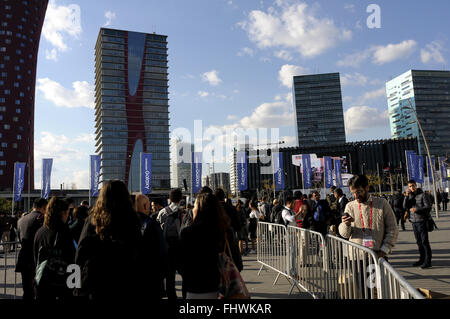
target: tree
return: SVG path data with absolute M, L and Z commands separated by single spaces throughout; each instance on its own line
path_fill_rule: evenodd
M 5 198 L 0 198 L 0 210 L 6 212 L 11 212 L 12 208 L 12 204 L 11 200 L 9 200 Z

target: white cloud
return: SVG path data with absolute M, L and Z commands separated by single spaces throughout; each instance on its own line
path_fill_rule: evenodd
M 227 121 L 228 120 L 234 121 L 238 119 L 239 118 L 235 115 L 228 115 L 227 117 Z
M 417 46 L 417 42 L 413 40 L 406 40 L 397 44 L 389 44 L 385 46 L 376 46 L 374 49 L 373 59 L 373 63 L 380 65 L 394 61 L 398 59 L 403 58 L 410 56 L 412 52 L 414 52 Z
M 253 56 L 254 54 L 254 53 L 253 49 L 246 47 L 245 47 L 241 49 L 240 50 L 237 54 L 239 56 L 246 56 L 244 55 Z
M 109 26 L 112 24 L 112 19 L 113 21 L 116 17 L 116 13 L 115 13 L 111 11 L 107 11 L 106 13 L 105 11 L 105 17 L 107 20 L 104 25 L 104 27 Z
M 52 49 L 50 52 L 48 49 L 46 49 L 45 54 L 45 58 L 48 60 L 52 60 L 56 62 L 57 60 L 57 53 L 56 49 Z
M 202 79 L 207 82 L 212 86 L 216 86 L 220 84 L 223 81 L 219 78 L 218 73 L 216 70 L 211 70 L 213 71 L 206 72 L 202 74 Z
M 341 85 L 344 86 L 365 86 L 368 82 L 369 81 L 367 77 L 359 73 L 355 72 L 354 74 L 345 74 L 342 76 L 341 77 Z
M 259 106 L 253 111 L 251 115 L 243 118 L 239 123 L 241 127 L 246 128 L 267 128 L 280 127 L 293 126 L 295 118 L 292 108 L 287 103 L 283 102 L 274 102 L 270 103 L 264 103 Z
M 434 63 L 443 64 L 447 63 L 442 53 L 444 49 L 442 43 L 438 41 L 434 41 L 428 44 L 427 43 L 426 48 L 425 48 L 421 50 L 421 61 L 425 64 Z
M 240 91 L 236 89 L 234 90 L 233 91 L 234 94 L 239 94 L 240 92 Z
M 336 46 L 340 41 L 350 40 L 352 35 L 351 31 L 336 26 L 333 20 L 325 18 L 317 18 L 315 10 L 309 8 L 306 3 L 299 3 L 291 4 L 290 1 L 277 1 L 279 10 L 271 7 L 265 12 L 258 10 L 254 10 L 249 13 L 247 20 L 238 24 L 247 32 L 250 41 L 254 42 L 261 48 L 267 48 L 278 47 L 294 49 L 300 53 L 303 57 L 313 57 L 321 54 L 331 48 Z
M 304 75 L 307 71 L 306 69 L 300 66 L 298 66 L 286 64 L 282 66 L 279 72 L 279 79 L 283 85 L 289 88 L 292 88 L 293 82 L 293 76 L 302 75 Z
M 275 56 L 278 58 L 288 61 L 291 61 L 293 58 L 289 51 L 285 51 L 287 50 L 283 50 L 275 52 Z
M 384 87 L 382 87 L 379 89 L 367 92 L 359 99 L 359 104 L 364 104 L 368 102 L 382 97 L 386 97 L 386 88 Z
M 346 111 L 344 115 L 346 134 L 351 135 L 361 132 L 369 128 L 380 127 L 389 127 L 389 116 L 387 110 L 381 111 L 375 108 L 367 106 L 355 106 L 350 108 Z
M 62 5 L 60 6 L 56 5 L 56 0 L 51 0 L 48 4 L 42 32 L 43 37 L 60 51 L 66 51 L 68 47 L 65 41 L 63 34 L 67 34 L 72 37 L 78 38 L 82 31 L 80 19 L 80 6 L 76 4 L 71 4 L 67 6 Z
M 36 139 L 35 148 L 35 167 L 36 171 L 42 171 L 42 158 L 52 158 L 53 162 L 52 175 L 51 179 L 52 189 L 58 189 L 60 184 L 64 183 L 65 188 L 71 188 L 72 183 L 76 184 L 77 188 L 88 189 L 88 176 L 89 154 L 93 153 L 95 143 L 93 134 L 82 134 L 71 139 L 65 135 L 52 133 L 44 131 L 40 133 L 39 138 Z M 35 187 L 41 188 L 41 173 L 36 172 L 36 176 Z
M 198 91 L 198 95 L 203 98 L 208 96 L 210 94 L 208 92 L 204 91 Z
M 44 98 L 52 102 L 57 106 L 64 107 L 84 107 L 93 108 L 95 107 L 94 96 L 94 87 L 85 81 L 77 81 L 72 83 L 73 90 L 66 89 L 60 84 L 48 78 L 39 78 L 38 81 L 37 89 L 44 94 Z
M 350 67 L 357 68 L 370 57 L 371 53 L 371 50 L 365 50 L 365 51 L 353 53 L 345 56 L 345 57 L 337 62 L 337 66 L 340 67 Z

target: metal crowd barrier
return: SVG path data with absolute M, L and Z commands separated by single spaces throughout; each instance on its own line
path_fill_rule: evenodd
M 268 267 L 278 273 L 274 283 L 274 286 L 281 274 L 292 284 L 288 295 L 290 295 L 295 287 L 303 289 L 315 298 L 338 299 L 425 299 L 422 295 L 415 289 L 383 258 L 379 259 L 373 250 L 332 235 L 323 236 L 322 234 L 305 229 L 289 226 L 259 222 L 257 233 L 258 238 L 257 259 L 261 264 L 258 276 L 264 267 Z
M 425 299 L 425 297 L 420 294 L 417 289 L 416 289 L 407 282 L 405 278 L 400 275 L 383 257 L 379 261 L 381 276 L 381 285 L 383 299 Z
M 289 275 L 294 281 L 289 292 L 289 296 L 296 284 L 313 296 L 313 298 L 324 298 L 326 291 L 326 274 L 324 266 L 326 265 L 325 260 L 325 240 L 322 234 L 305 229 L 289 226 L 288 231 L 289 265 Z
M 289 281 L 288 267 L 289 263 L 288 258 L 287 233 L 286 227 L 282 225 L 262 222 L 258 222 L 257 233 L 257 261 L 262 264 L 258 274 L 259 276 L 264 266 L 271 269 L 278 273 L 273 285 L 275 285 L 280 275 L 285 276 Z
M 17 241 L 13 242 L 4 242 L 0 243 L 0 299 L 12 299 L 21 298 L 22 296 L 21 279 L 20 274 L 15 272 L 16 265 L 18 256 L 18 252 L 20 249 L 20 243 Z

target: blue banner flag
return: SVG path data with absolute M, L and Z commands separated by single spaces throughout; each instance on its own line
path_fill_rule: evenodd
M 434 165 L 435 161 L 435 157 L 433 156 L 431 156 L 431 162 L 430 164 L 430 159 L 427 155 L 427 173 L 429 178 L 429 182 L 432 183 L 433 183 L 433 173 L 435 168 Z
M 42 184 L 41 197 L 47 199 L 48 199 L 50 194 L 51 188 L 51 177 L 52 165 L 53 159 L 43 159 L 42 162 Z
M 273 161 L 274 168 L 274 172 L 275 190 L 280 191 L 280 190 L 284 190 L 285 186 L 284 178 L 283 159 L 283 153 L 273 153 L 272 159 Z
M 152 154 L 146 153 L 141 152 L 140 167 L 141 165 L 141 193 L 145 195 L 150 194 L 152 191 L 151 183 L 152 181 Z
M 193 194 L 197 194 L 200 190 L 202 186 L 202 153 L 200 152 L 193 152 L 192 155 L 192 184 Z
M 408 178 L 410 180 L 416 180 L 417 178 L 417 162 L 416 155 L 414 151 L 405 151 L 406 155 L 407 168 Z
M 24 178 L 26 163 L 15 162 L 14 167 L 14 186 L 13 184 L 14 200 L 16 202 L 18 202 L 22 200 L 22 193 L 24 185 Z
M 100 171 L 100 164 L 101 160 L 100 155 L 91 155 L 90 158 L 90 197 L 98 197 L 99 192 L 98 188 Z
M 416 156 L 417 165 L 417 169 L 416 182 L 423 184 L 425 180 L 424 175 L 424 157 L 422 156 Z
M 312 187 L 312 179 L 311 172 L 312 174 L 311 167 L 311 158 L 310 154 L 303 154 L 302 157 L 302 165 L 303 183 L 303 187 L 304 189 L 308 189 Z
M 332 164 L 332 160 L 331 157 L 325 156 L 324 157 L 324 169 L 325 187 L 328 188 L 329 188 L 334 185 L 333 184 Z
M 336 185 L 334 186 L 338 187 L 338 188 L 343 186 L 342 177 L 342 164 L 341 160 L 336 159 L 335 161 L 334 159 L 335 173 Z
M 246 152 L 244 151 L 242 152 L 238 152 L 237 155 L 237 171 L 238 179 L 239 191 L 244 191 L 248 189 L 248 172 L 247 161 Z
M 446 182 L 448 177 L 447 170 L 447 165 L 445 161 L 447 159 L 444 157 L 439 157 L 439 161 L 441 174 L 441 178 L 442 182 Z

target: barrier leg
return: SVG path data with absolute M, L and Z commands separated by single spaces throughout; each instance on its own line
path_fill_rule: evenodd
M 281 273 L 278 273 L 276 278 L 273 284 L 273 286 L 275 286 Z
M 264 266 L 265 265 L 261 265 L 261 267 L 258 273 L 258 277 L 259 276 Z

